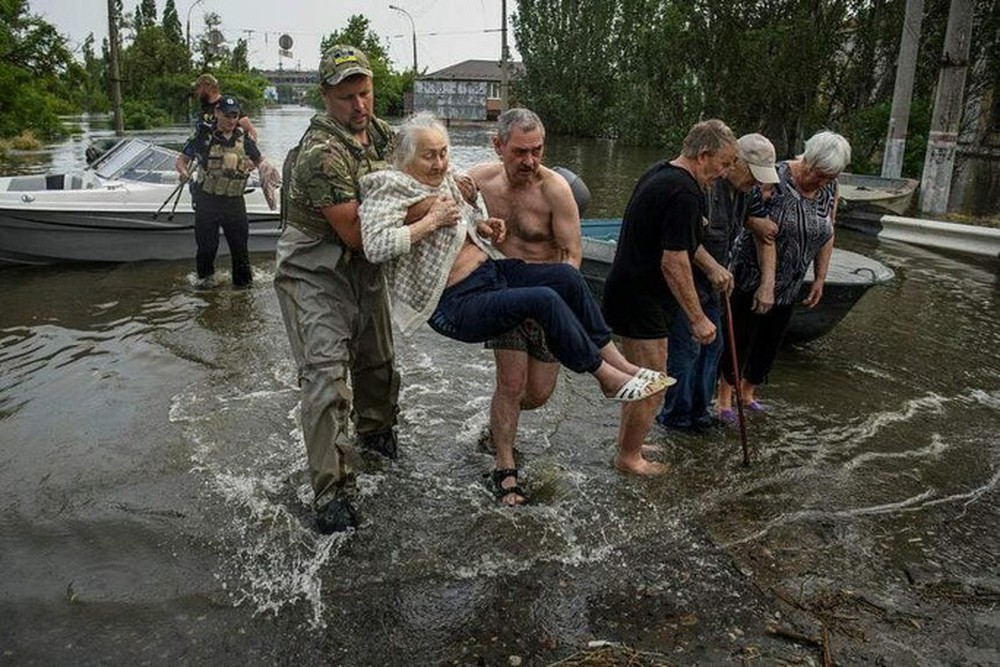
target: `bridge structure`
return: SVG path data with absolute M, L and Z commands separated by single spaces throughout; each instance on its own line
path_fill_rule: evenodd
M 274 101 L 285 104 L 299 102 L 308 90 L 318 85 L 318 71 L 314 69 L 310 70 L 277 69 L 273 70 L 260 70 L 259 74 L 268 80 L 270 84 L 269 88 L 265 92 L 265 96 Z

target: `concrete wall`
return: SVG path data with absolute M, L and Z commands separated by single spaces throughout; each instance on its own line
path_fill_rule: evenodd
M 486 82 L 421 80 L 415 81 L 413 106 L 415 111 L 429 111 L 443 119 L 468 120 L 486 120 L 486 106 L 487 86 Z

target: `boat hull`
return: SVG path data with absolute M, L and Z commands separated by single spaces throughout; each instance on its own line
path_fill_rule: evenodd
M 78 212 L 33 210 L 29 211 L 0 210 L 0 262 L 22 264 L 49 264 L 65 262 L 119 262 L 190 259 L 195 256 L 194 212 L 189 207 L 184 211 L 179 210 L 167 221 L 169 208 L 154 219 L 155 208 L 149 211 L 100 211 Z M 277 212 L 248 214 L 250 221 L 249 252 L 274 252 L 279 234 Z M 228 244 L 221 238 L 219 248 L 219 255 L 229 254 Z
M 886 178 L 868 175 L 848 173 L 841 173 L 838 177 L 841 215 L 849 215 L 853 213 L 872 212 L 905 215 L 910 210 L 918 183 L 915 179 L 901 178 Z
M 785 343 L 801 343 L 816 339 L 830 332 L 848 313 L 863 295 L 873 286 L 891 281 L 894 277 L 894 272 L 879 262 L 860 254 L 838 248 L 834 248 L 821 302 L 814 308 L 807 308 L 799 303 L 808 294 L 813 278 L 811 268 L 799 296 L 784 338 Z M 596 220 L 582 222 L 583 229 L 581 270 L 593 294 L 598 300 L 602 298 L 606 279 L 614 258 L 615 243 L 620 225 L 618 221 Z

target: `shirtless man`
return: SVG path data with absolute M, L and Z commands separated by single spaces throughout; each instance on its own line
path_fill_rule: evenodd
M 506 220 L 506 239 L 496 246 L 507 257 L 523 259 L 528 262 L 566 262 L 579 269 L 581 258 L 580 217 L 570 186 L 563 177 L 541 164 L 544 146 L 544 127 L 538 116 L 526 108 L 513 108 L 500 115 L 492 146 L 501 161 L 476 165 L 469 172 L 482 194 L 491 217 Z M 501 483 L 502 488 L 511 488 L 517 484 L 513 448 L 520 412 L 537 408 L 545 404 L 554 389 L 560 364 L 546 347 L 542 329 L 534 321 L 528 320 L 521 327 L 487 343 L 494 351 L 496 363 L 496 387 L 490 407 L 490 429 L 495 449 L 495 470 L 515 472 Z M 502 494 L 499 500 L 510 505 L 522 504 L 526 498 L 517 492 Z

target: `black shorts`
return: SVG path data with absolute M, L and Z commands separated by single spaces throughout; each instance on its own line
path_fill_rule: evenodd
M 520 326 L 488 341 L 484 345 L 485 349 L 502 350 L 509 350 L 526 352 L 529 356 L 539 361 L 547 363 L 559 363 L 558 359 L 551 353 L 546 342 L 544 330 L 535 320 L 527 319 Z
M 672 297 L 652 293 L 648 290 L 639 289 L 634 285 L 622 287 L 608 282 L 604 293 L 602 309 L 607 324 L 616 335 L 636 339 L 659 339 L 668 337 L 670 325 L 674 317 L 684 316 L 678 312 L 679 306 Z

